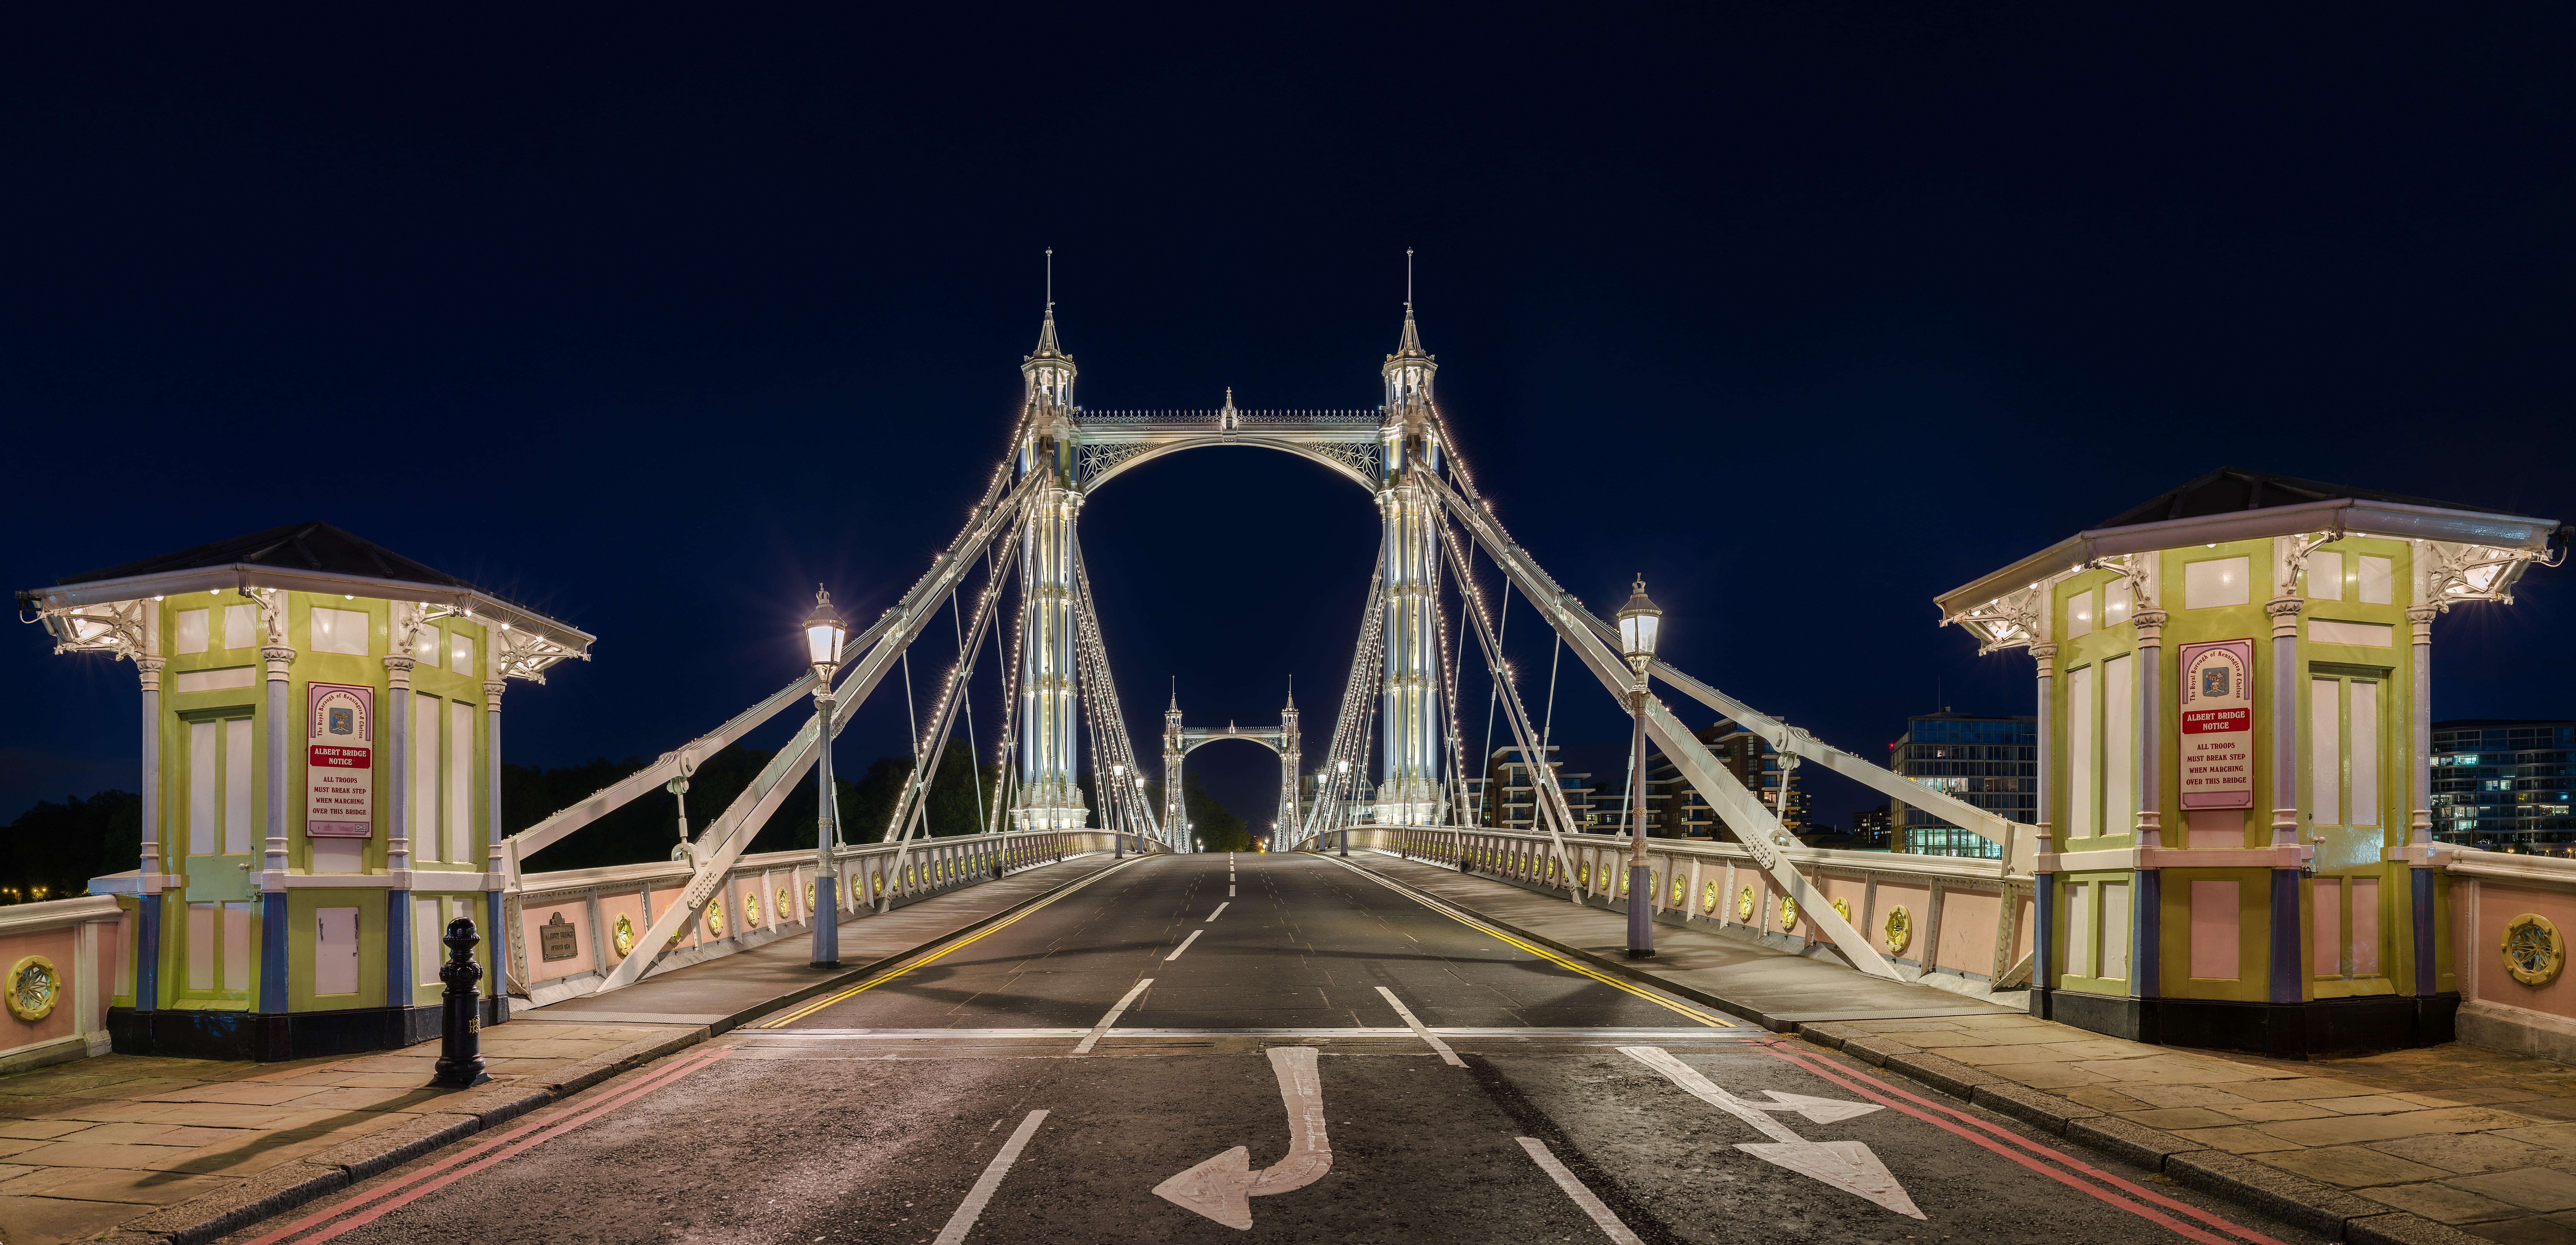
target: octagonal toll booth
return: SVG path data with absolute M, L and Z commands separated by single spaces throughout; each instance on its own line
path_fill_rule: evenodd
M 484 1023 L 505 1021 L 508 981 L 488 934 L 501 929 L 500 709 L 509 679 L 541 681 L 556 663 L 589 657 L 592 635 L 322 522 L 303 522 L 97 570 L 17 593 L 22 614 L 40 618 L 59 653 L 132 661 L 141 684 L 141 788 L 145 813 L 138 871 L 94 879 L 89 889 L 118 903 L 106 1024 L 117 1052 L 270 1060 L 399 1047 L 437 1034 L 443 925 L 469 916 L 485 934 Z
M 1938 598 L 1944 623 L 1963 627 L 1987 653 L 2023 649 L 2035 660 L 2040 749 L 2034 1014 L 2148 1042 L 2259 1051 L 2285 1058 L 2451 1041 L 2460 996 L 2442 846 L 2433 837 L 2431 673 L 2437 620 L 2453 610 L 2506 608 L 2527 569 L 2560 562 L 2570 530 L 2551 519 L 2223 467 Z

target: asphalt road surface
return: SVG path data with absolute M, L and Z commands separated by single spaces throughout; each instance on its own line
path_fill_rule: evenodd
M 1325 857 L 1208 854 L 1138 860 L 860 987 L 803 1003 L 414 1164 L 227 1238 L 234 1243 L 584 1242 L 1446 1242 L 2173 1241 L 2300 1245 L 2320 1239 L 1868 1068 L 1564 960 Z

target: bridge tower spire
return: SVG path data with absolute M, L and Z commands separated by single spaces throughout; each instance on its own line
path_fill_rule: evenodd
M 1076 778 L 1076 731 L 1079 718 L 1076 643 L 1076 520 L 1084 495 L 1074 487 L 1076 443 L 1074 392 L 1075 362 L 1060 346 L 1054 315 L 1050 289 L 1036 350 L 1023 358 L 1024 416 L 1018 467 L 1020 478 L 1040 476 L 1022 532 L 1020 578 L 1026 605 L 1022 612 L 1020 703 L 1020 788 L 1012 816 L 1016 827 L 1032 830 L 1074 829 L 1086 825 L 1089 817 Z
M 1382 781 L 1376 794 L 1379 824 L 1429 824 L 1437 818 L 1440 806 L 1436 599 L 1439 588 L 1438 503 L 1425 484 L 1439 473 L 1441 445 L 1433 408 L 1434 357 L 1422 349 L 1408 284 L 1408 297 L 1397 352 L 1388 355 L 1381 369 L 1385 392 L 1380 431 L 1383 610 Z
M 1300 715 L 1294 703 L 1292 675 L 1287 700 L 1281 714 L 1281 772 L 1280 805 L 1272 840 L 1274 850 L 1284 841 L 1294 838 L 1302 822 Z
M 1185 757 L 1189 749 L 1184 739 L 1183 714 L 1177 700 L 1177 681 L 1175 677 L 1171 701 L 1165 715 L 1163 800 L 1164 806 L 1164 824 L 1177 850 L 1188 850 L 1192 845 L 1185 822 L 1183 794 Z

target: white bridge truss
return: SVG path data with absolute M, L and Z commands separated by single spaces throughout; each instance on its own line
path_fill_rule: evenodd
M 1112 851 L 1187 850 L 1181 759 L 1208 742 L 1248 739 L 1280 755 L 1283 779 L 1272 849 L 1349 843 L 1349 831 L 1471 826 L 1477 812 L 1457 708 L 1463 634 L 1452 637 L 1450 597 L 1493 688 L 1492 702 L 1539 787 L 1537 836 L 1575 903 L 1587 900 L 1602 839 L 1579 834 L 1502 644 L 1499 616 L 1516 591 L 1623 706 L 1632 682 L 1612 628 L 1559 586 L 1505 530 L 1455 456 L 1409 307 L 1398 349 L 1382 367 L 1386 402 L 1375 410 L 1245 411 L 1232 403 L 1207 411 L 1091 412 L 1073 404 L 1074 360 L 1059 349 L 1050 308 L 1036 352 L 1023 361 L 1027 397 L 1008 460 L 996 467 L 966 524 L 895 607 L 846 641 L 829 729 L 836 735 L 911 648 L 927 637 L 956 649 L 914 744 L 915 771 L 880 844 L 840 848 L 842 860 L 870 860 L 841 892 L 848 911 L 918 892 L 933 874 L 911 865 L 917 851 L 948 862 L 960 840 L 925 840 L 926 801 L 987 636 L 1007 634 L 1000 699 L 1009 706 L 995 758 L 1002 780 L 977 841 L 1109 842 Z M 1185 727 L 1176 698 L 1165 716 L 1162 802 L 1156 808 L 1136 760 L 1079 546 L 1078 517 L 1087 494 L 1134 466 L 1175 452 L 1215 445 L 1254 445 L 1310 458 L 1371 492 L 1382 515 L 1382 540 L 1329 742 L 1307 784 L 1293 699 L 1276 727 Z M 1769 875 L 1856 969 L 1884 977 L 1907 976 L 1834 909 L 1801 871 L 1781 822 L 1658 699 L 1648 696 L 1646 732 L 1732 832 L 1750 867 Z M 2003 876 L 2027 870 L 2035 832 L 1817 740 L 1658 660 L 1649 675 L 1767 740 L 1790 766 L 1811 761 L 2004 845 Z M 664 949 L 742 869 L 748 845 L 814 763 L 823 724 L 810 720 L 686 850 L 691 877 L 636 945 Z M 515 890 L 520 860 L 637 797 L 662 788 L 784 710 L 812 703 L 811 670 L 718 728 L 506 841 L 504 857 Z M 631 956 L 599 979 L 599 990 L 622 988 L 667 961 L 664 954 Z M 1478 553 L 1501 577 L 1491 589 L 1478 578 Z M 1017 607 L 1003 624 L 1002 598 L 1017 579 Z M 993 867 L 1031 856 L 999 849 Z M 1077 749 L 1089 739 L 1088 782 Z

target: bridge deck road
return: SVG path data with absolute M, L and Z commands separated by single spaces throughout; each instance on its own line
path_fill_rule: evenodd
M 1242 1241 L 1424 1242 L 2190 1241 L 2303 1244 L 2323 1239 L 1865 1068 L 1555 955 L 1327 857 L 1209 853 L 1136 860 L 852 989 L 802 1003 L 460 1146 L 229 1238 L 233 1241 L 831 1242 Z

